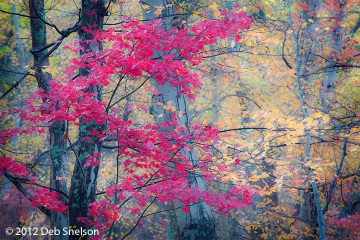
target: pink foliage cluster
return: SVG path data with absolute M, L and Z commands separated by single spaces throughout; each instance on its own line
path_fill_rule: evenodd
M 49 189 L 39 187 L 35 192 L 34 196 L 32 200 L 32 204 L 36 207 L 41 205 L 42 206 L 49 210 L 51 210 L 57 212 L 61 212 L 65 214 L 66 214 L 66 212 L 67 206 L 62 203 L 62 202 L 58 200 L 60 195 L 56 192 L 50 191 Z
M 28 177 L 29 175 L 29 174 L 26 169 L 26 166 L 23 164 L 17 162 L 13 159 L 8 157 L 0 157 L 0 172 L 1 176 L 5 172 L 13 174 L 13 176 L 20 177 Z
M 8 129 L 0 131 L 0 145 L 5 145 L 6 142 L 20 132 L 18 131 L 20 130 L 14 129 Z
M 95 86 L 107 86 L 111 75 L 115 73 L 137 77 L 148 75 L 154 78 L 160 85 L 168 82 L 172 85 L 180 88 L 180 94 L 186 94 L 189 98 L 194 98 L 194 91 L 202 85 L 197 74 L 190 71 L 186 64 L 198 65 L 206 52 L 205 46 L 215 43 L 217 38 L 225 38 L 236 35 L 238 31 L 248 28 L 252 22 L 251 18 L 241 12 L 232 14 L 224 13 L 223 20 L 205 20 L 192 27 L 179 30 L 165 31 L 161 26 L 163 21 L 159 20 L 147 23 L 141 23 L 137 20 L 126 21 L 120 26 L 121 32 L 116 31 L 116 27 L 103 32 L 95 31 L 94 38 L 91 43 L 95 45 L 101 42 L 112 44 L 110 48 L 101 51 L 84 53 L 80 59 L 71 59 L 71 66 L 64 72 L 68 75 L 64 80 L 51 81 L 51 87 L 49 93 L 39 92 L 29 99 L 30 111 L 23 112 L 23 117 L 34 122 L 49 122 L 54 119 L 75 122 L 80 118 L 90 121 L 92 119 L 98 123 L 102 123 L 111 120 L 105 112 L 105 103 L 94 99 L 94 94 L 86 90 Z M 78 67 L 90 69 L 89 76 L 78 77 L 75 81 L 70 79 Z M 81 47 L 68 46 L 72 50 L 77 51 Z M 39 101 L 40 98 L 47 98 L 46 102 Z
M 349 235 L 351 235 L 348 237 L 353 237 L 353 239 L 358 239 L 358 238 L 360 235 L 360 213 L 355 213 L 355 214 L 347 216 L 343 218 L 339 218 L 335 216 L 329 219 L 328 222 L 330 224 L 347 230 Z
M 227 192 L 219 194 L 211 193 L 197 187 L 190 187 L 189 182 L 194 174 L 203 176 L 205 182 L 215 178 L 214 174 L 208 173 L 209 157 L 200 158 L 196 166 L 186 157 L 186 153 L 193 150 L 193 144 L 197 142 L 210 157 L 211 149 L 207 146 L 217 141 L 217 129 L 210 126 L 194 125 L 187 128 L 179 126 L 175 113 L 171 122 L 165 122 L 159 125 L 134 126 L 130 120 L 123 120 L 113 111 L 107 111 L 107 103 L 96 98 L 94 92 L 88 89 L 108 86 L 110 77 L 116 73 L 133 77 L 150 76 L 160 84 L 169 83 L 172 87 L 179 87 L 179 93 L 193 98 L 197 88 L 201 87 L 199 76 L 189 70 L 188 65 L 198 65 L 206 54 L 206 46 L 215 43 L 218 38 L 224 39 L 233 36 L 238 40 L 240 39 L 239 31 L 249 28 L 253 20 L 243 12 L 231 13 L 222 11 L 222 19 L 201 21 L 190 28 L 178 29 L 167 31 L 163 29 L 161 20 L 143 23 L 135 19 L 126 19 L 119 28 L 114 28 L 101 32 L 95 31 L 93 40 L 89 42 L 95 45 L 101 42 L 111 46 L 107 49 L 84 53 L 81 58 L 71 59 L 71 66 L 65 70 L 66 78 L 50 81 L 50 90 L 46 93 L 40 90 L 27 101 L 28 109 L 21 112 L 22 118 L 35 125 L 40 123 L 48 124 L 54 121 L 67 121 L 72 124 L 79 125 L 80 120 L 84 122 L 93 121 L 97 124 L 106 124 L 107 128 L 103 132 L 93 131 L 89 132 L 93 137 L 103 140 L 108 137 L 116 140 L 121 154 L 127 157 L 123 164 L 126 175 L 122 182 L 105 190 L 108 196 L 115 194 L 120 201 L 130 197 L 136 200 L 138 206 L 128 210 L 135 214 L 150 201 L 155 198 L 161 202 L 179 202 L 184 204 L 183 211 L 188 212 L 187 206 L 202 201 L 226 214 L 232 209 L 251 203 L 251 194 L 249 190 L 236 187 Z M 118 208 L 107 200 L 90 204 L 89 214 L 95 220 L 78 219 L 101 229 L 106 228 L 120 216 Z M 58 194 L 42 188 L 37 190 L 33 202 L 34 206 L 41 205 L 51 210 L 65 212 L 67 207 L 58 200 Z M 99 165 L 100 154 L 96 153 L 87 157 L 86 167 Z M 72 80 L 72 78 L 78 68 L 89 69 L 89 74 Z M 78 52 L 82 45 L 69 46 L 68 49 Z M 92 31 L 90 27 L 83 31 Z

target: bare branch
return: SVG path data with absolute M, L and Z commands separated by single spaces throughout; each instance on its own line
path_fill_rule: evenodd
M 322 211 L 322 214 L 325 214 L 328 209 L 328 207 L 331 201 L 332 195 L 333 189 L 334 191 L 336 181 L 336 177 L 334 177 L 332 182 L 330 186 L 326 201 L 326 203 Z M 343 146 L 341 159 L 339 163 L 338 169 L 337 169 L 336 174 L 338 177 L 341 173 L 341 171 L 343 166 L 344 160 L 347 154 L 346 155 L 347 142 L 347 138 L 344 138 L 344 142 Z

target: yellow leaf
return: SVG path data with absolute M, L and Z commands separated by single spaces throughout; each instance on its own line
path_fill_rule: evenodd
M 261 178 L 257 175 L 255 175 L 251 176 L 248 180 L 250 181 L 254 181 L 255 182 L 259 180 Z
M 323 115 L 319 112 L 313 112 L 312 115 L 312 117 L 317 118 L 321 118 Z
M 250 47 L 255 45 L 253 41 L 249 41 L 245 44 Z
M 296 128 L 297 126 L 297 125 L 296 121 L 292 120 L 290 120 L 288 126 L 290 128 Z
M 309 117 L 304 120 L 308 123 L 311 123 L 314 119 L 310 117 Z
M 269 177 L 269 174 L 265 172 L 261 172 L 263 173 L 258 177 L 265 178 Z
M 327 49 L 324 49 L 323 52 L 323 54 L 325 58 L 329 58 L 329 53 Z
M 323 121 L 328 122 L 330 120 L 330 116 L 327 114 L 323 116 L 322 119 Z
M 263 190 L 260 190 L 256 193 L 259 194 L 261 196 L 266 196 L 267 194 L 267 192 Z
M 229 179 L 233 181 L 237 181 L 238 180 L 238 176 L 234 173 L 229 173 L 228 175 Z
M 178 112 L 178 117 L 181 118 L 182 118 L 183 114 L 183 112 L 181 111 Z
M 167 104 L 167 106 L 163 106 L 163 109 L 166 110 L 174 112 L 176 111 L 176 108 L 173 106 L 171 101 L 168 101 Z
M 142 8 L 145 9 L 150 9 L 150 5 L 146 4 L 142 4 Z
M 198 11 L 194 11 L 192 15 L 194 16 L 198 16 L 199 14 L 199 12 Z
M 279 114 L 280 113 L 279 109 L 275 108 L 272 108 L 271 111 L 273 114 Z
M 43 68 L 43 72 L 50 73 L 51 75 L 51 68 L 48 66 L 47 66 Z
M 219 11 L 215 11 L 214 14 L 216 18 L 220 18 L 221 15 Z
M 156 10 L 154 12 L 155 15 L 159 16 L 164 8 L 162 5 L 160 6 L 155 6 Z
M 213 11 L 218 11 L 218 7 L 217 3 L 214 2 L 214 3 L 209 6 L 209 8 L 215 10 Z
M 255 127 L 256 126 L 255 122 L 250 122 L 249 125 L 249 127 Z

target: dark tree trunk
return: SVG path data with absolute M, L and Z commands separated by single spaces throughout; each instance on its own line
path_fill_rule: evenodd
M 40 51 L 40 49 L 46 46 L 46 26 L 43 20 L 45 19 L 44 6 L 44 0 L 29 0 L 29 5 L 31 20 L 32 51 L 34 58 L 34 64 L 35 76 L 39 87 L 46 92 L 50 91 L 49 81 L 52 76 L 48 71 L 44 71 L 45 68 L 49 68 L 49 59 L 48 52 L 45 50 Z M 49 133 L 50 135 L 50 156 L 52 163 L 50 182 L 51 187 L 63 192 L 67 193 L 67 185 L 66 178 L 58 178 L 61 177 L 66 176 L 66 168 L 67 164 L 66 151 L 66 139 L 64 139 L 65 130 L 66 126 L 65 121 L 54 121 L 50 123 Z M 68 226 L 68 220 L 67 215 L 57 212 L 51 212 L 51 226 L 61 229 Z M 66 204 L 67 200 L 63 195 L 60 195 L 60 200 Z M 62 236 L 54 236 L 54 239 L 62 239 Z M 47 101 L 45 97 L 44 101 Z
M 96 137 L 91 135 L 89 131 L 94 130 L 101 132 L 104 126 L 97 124 L 93 121 L 86 123 L 80 118 L 79 137 L 79 148 L 77 154 L 77 161 L 75 162 L 70 191 L 70 195 L 69 218 L 70 226 L 76 226 L 76 229 L 87 229 L 87 227 L 82 223 L 78 221 L 78 217 L 88 217 L 88 207 L 91 202 L 95 201 L 95 193 L 98 175 L 99 165 L 95 166 L 83 167 L 86 161 L 86 157 L 95 153 L 100 153 L 101 147 L 101 141 Z M 93 32 L 95 30 L 102 29 L 104 13 L 105 13 L 104 2 L 101 0 L 95 2 L 91 0 L 82 0 L 82 5 L 81 20 L 79 34 L 82 50 L 79 55 L 81 55 L 101 50 L 101 43 L 95 44 L 90 43 L 88 40 L 93 40 Z M 92 86 L 86 91 L 96 93 L 97 100 L 101 100 L 101 90 L 99 86 Z M 89 73 L 89 69 L 83 68 L 79 70 L 79 76 L 87 76 Z M 94 30 L 88 33 L 80 29 L 85 26 L 90 27 Z M 80 236 L 70 236 L 70 239 L 78 239 Z M 90 13 L 95 11 L 95 14 L 88 14 Z

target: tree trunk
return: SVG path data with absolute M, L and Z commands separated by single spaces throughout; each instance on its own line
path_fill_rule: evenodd
M 72 179 L 70 191 L 69 221 L 71 226 L 76 226 L 76 229 L 88 229 L 82 222 L 78 221 L 78 217 L 88 217 L 88 207 L 90 203 L 95 201 L 95 195 L 99 166 L 100 165 L 84 167 L 88 155 L 92 155 L 95 153 L 100 153 L 101 147 L 101 141 L 96 137 L 91 135 L 89 131 L 94 130 L 100 132 L 103 130 L 104 126 L 97 124 L 93 120 L 87 123 L 80 119 L 79 136 L 79 147 L 76 158 Z M 99 42 L 96 44 L 92 43 L 94 30 L 102 29 L 104 13 L 105 13 L 104 2 L 101 0 L 96 1 L 88 0 L 82 0 L 81 20 L 79 34 L 82 49 L 80 53 L 81 56 L 85 54 L 101 50 L 101 43 Z M 96 99 L 100 101 L 101 99 L 101 88 L 98 86 L 92 86 L 86 91 L 96 93 Z M 81 68 L 79 71 L 79 76 L 87 76 L 89 73 L 89 69 L 85 68 Z M 90 28 L 93 30 L 88 33 L 81 29 L 85 26 Z M 70 236 L 70 239 L 77 239 L 81 236 Z M 99 156 L 97 160 L 101 160 Z
M 310 69 L 314 68 L 314 53 L 313 48 L 315 47 L 315 43 L 311 34 L 315 33 L 315 28 L 317 25 L 316 13 L 320 10 L 322 4 L 321 1 L 307 0 L 306 3 L 308 7 L 303 12 L 302 20 L 305 22 L 304 27 L 300 26 L 302 31 L 293 30 L 293 36 L 296 46 L 296 82 L 298 90 L 298 98 L 301 105 L 301 109 L 304 119 L 311 117 L 311 109 L 306 105 L 306 101 L 309 96 L 304 90 L 305 89 L 304 85 L 311 85 L 313 80 L 312 76 L 308 74 Z M 311 222 L 317 222 L 317 213 L 315 204 L 313 191 L 308 191 L 300 190 L 299 194 L 301 199 L 299 213 L 300 217 L 308 220 Z M 310 161 L 311 157 L 311 144 L 312 138 L 310 129 L 305 129 L 305 149 L 304 156 L 301 157 L 300 163 L 302 168 L 305 168 L 307 177 L 306 176 L 306 185 L 311 187 L 312 170 L 308 167 L 304 167 L 306 163 Z M 289 26 L 294 27 L 292 22 L 291 13 L 289 13 Z M 313 226 L 312 233 L 315 234 L 317 230 Z M 290 7 L 290 0 L 289 5 Z
M 336 0 L 336 4 L 338 9 L 334 10 L 335 12 L 333 18 L 337 21 L 332 28 L 332 31 L 330 35 L 330 40 L 328 44 L 328 48 L 330 65 L 334 65 L 337 63 L 339 55 L 341 50 L 342 42 L 343 28 L 341 24 L 344 19 L 344 9 L 346 5 L 346 1 L 340 0 Z M 322 82 L 322 87 L 320 93 L 320 97 L 324 113 L 330 113 L 331 108 L 331 104 L 334 93 L 335 86 L 337 81 L 337 77 L 338 67 L 332 67 L 325 70 L 325 75 Z
M 32 46 L 32 51 L 34 58 L 34 62 L 35 74 L 38 85 L 41 88 L 46 92 L 50 91 L 49 81 L 52 77 L 50 73 L 43 70 L 49 67 L 49 58 L 46 50 L 38 50 L 46 46 L 46 24 L 41 20 L 45 19 L 44 6 L 44 0 L 29 0 L 30 16 L 32 17 L 30 21 L 31 26 Z M 66 178 L 58 178 L 61 177 L 66 176 L 66 168 L 67 164 L 66 151 L 66 140 L 64 139 L 65 127 L 66 126 L 65 121 L 54 121 L 50 123 L 49 133 L 50 135 L 50 156 L 52 163 L 50 182 L 51 187 L 63 192 L 67 193 L 67 183 Z M 67 215 L 59 212 L 55 212 L 51 211 L 51 226 L 61 229 L 69 226 Z M 59 200 L 66 204 L 67 199 L 61 194 Z M 63 236 L 54 236 L 54 239 L 63 239 Z
M 214 220 L 209 206 L 204 203 L 199 203 L 189 207 L 189 213 L 186 214 L 181 210 L 172 211 L 170 216 L 171 220 L 170 229 L 171 234 L 170 239 L 198 239 L 196 240 L 205 239 L 216 239 Z M 153 79 L 152 84 L 161 94 L 153 97 L 151 112 L 153 114 L 157 124 L 167 121 L 171 121 L 171 112 L 165 110 L 156 103 L 161 101 L 165 106 L 170 100 L 172 106 L 176 106 L 176 116 L 180 111 L 186 114 L 182 117 L 177 119 L 180 126 L 188 126 L 188 121 L 186 99 L 185 95 L 179 95 L 177 87 L 173 87 L 168 83 L 161 85 L 157 84 Z M 202 178 L 194 173 L 192 176 L 190 173 L 188 177 L 190 186 L 205 189 L 205 184 Z M 198 161 L 196 153 L 193 148 L 190 152 L 180 152 L 186 155 L 189 161 L 195 166 L 197 165 Z
M 202 202 L 189 206 L 189 212 L 185 214 L 182 210 L 170 210 L 170 233 L 168 237 L 169 239 L 180 240 L 203 240 L 216 239 L 215 230 L 215 225 L 212 213 L 210 207 Z M 152 96 L 152 103 L 151 112 L 157 124 L 169 121 L 172 122 L 172 112 L 164 109 L 163 107 L 158 105 L 157 102 L 161 102 L 165 107 L 169 102 L 176 108 L 175 113 L 179 125 L 189 127 L 189 119 L 187 105 L 187 97 L 178 93 L 179 89 L 170 85 L 168 82 L 163 85 L 158 84 L 153 78 L 150 83 L 162 94 Z M 146 10 L 145 15 L 147 19 L 158 17 L 153 13 L 156 9 L 155 6 L 168 5 L 168 3 L 164 0 L 147 0 L 146 3 L 150 6 L 150 10 Z M 188 175 L 188 180 L 191 187 L 197 187 L 205 189 L 205 183 L 201 177 L 194 173 Z M 193 148 L 191 151 L 181 151 L 194 166 L 198 165 L 198 160 L 196 152 Z M 170 19 L 171 21 L 172 16 L 166 15 L 162 15 L 166 26 L 163 26 L 167 29 L 171 28 Z M 169 208 L 173 208 L 175 206 L 170 204 Z M 170 8 L 167 12 L 173 12 Z M 180 118 L 180 112 L 184 114 Z M 156 53 L 160 55 L 162 53 Z

